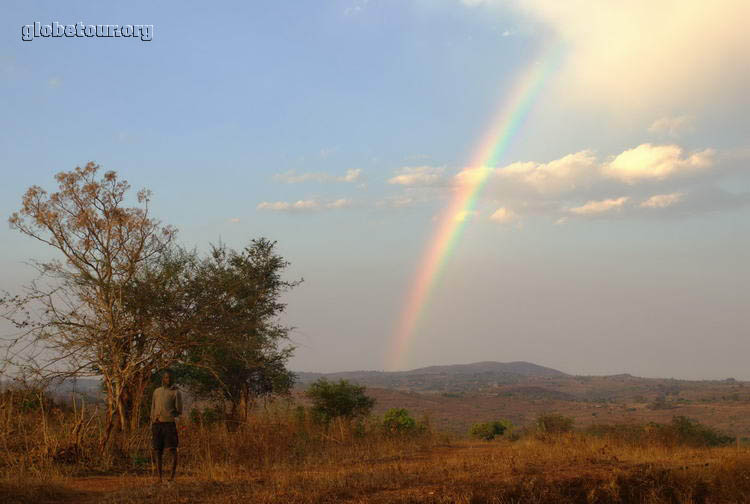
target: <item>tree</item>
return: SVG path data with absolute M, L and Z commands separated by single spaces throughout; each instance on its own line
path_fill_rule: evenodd
M 401 408 L 391 408 L 384 414 L 382 426 L 386 433 L 393 434 L 405 434 L 412 433 L 418 430 L 418 425 L 414 418 L 410 416 L 409 412 L 405 409 Z
M 309 386 L 306 394 L 313 402 L 312 413 L 326 423 L 335 418 L 351 419 L 368 415 L 375 404 L 375 400 L 365 394 L 365 387 L 353 384 L 346 380 L 340 380 L 336 382 L 329 382 L 326 378 L 321 378 Z
M 256 397 L 288 393 L 294 383 L 294 376 L 285 366 L 294 349 L 291 345 L 282 346 L 287 339 L 290 328 L 279 323 L 278 316 L 286 309 L 280 298 L 282 294 L 300 282 L 283 280 L 281 274 L 290 264 L 276 253 L 276 243 L 264 238 L 252 240 L 249 246 L 239 252 L 228 249 L 223 245 L 213 247 L 210 255 L 198 263 L 192 279 L 192 297 L 197 310 L 202 313 L 201 333 L 198 338 L 207 343 L 190 347 L 177 373 L 194 394 L 203 397 L 213 397 L 229 404 L 231 408 L 229 416 L 233 418 L 240 412 L 246 417 L 248 408 Z
M 570 432 L 573 430 L 574 419 L 559 414 L 549 413 L 543 413 L 538 416 L 535 423 L 537 428 L 541 433 L 552 434 L 558 434 Z
M 505 421 L 492 421 L 494 422 L 476 423 L 470 428 L 469 433 L 472 437 L 488 441 L 492 440 L 497 436 L 502 436 L 509 427 L 511 422 Z
M 176 246 L 173 242 L 176 231 L 149 216 L 150 192 L 143 190 L 137 193 L 137 206 L 127 208 L 125 204 L 130 185 L 111 171 L 98 178 L 99 165 L 92 164 L 56 175 L 60 191 L 50 194 L 35 185 L 25 193 L 21 210 L 10 217 L 11 227 L 62 252 L 62 259 L 35 263 L 41 278 L 29 285 L 24 295 L 0 296 L 0 314 L 22 331 L 9 345 L 27 357 L 27 366 L 48 379 L 86 375 L 102 377 L 107 401 L 107 422 L 101 446 L 105 447 L 116 422 L 124 433 L 138 424 L 146 390 L 157 371 L 171 366 L 186 370 L 199 390 L 218 390 L 234 407 L 256 396 L 290 389 L 293 376 L 284 368 L 293 348 L 279 348 L 289 330 L 275 320 L 285 307 L 280 301 L 280 294 L 297 283 L 282 281 L 280 274 L 288 263 L 275 252 L 275 243 L 261 238 L 239 253 L 215 246 L 210 257 L 201 260 L 196 253 Z
M 153 324 L 148 323 L 129 298 L 134 281 L 146 265 L 159 260 L 168 252 L 176 231 L 151 217 L 149 212 L 150 192 L 143 189 L 136 194 L 137 206 L 125 206 L 130 185 L 111 170 L 98 177 L 100 166 L 89 162 L 86 167 L 56 174 L 59 191 L 49 194 L 39 186 L 32 186 L 23 196 L 21 209 L 9 218 L 10 227 L 53 248 L 62 255 L 61 259 L 33 263 L 41 277 L 30 284 L 23 295 L 4 295 L 0 302 L 6 309 L 4 315 L 22 331 L 11 343 L 23 346 L 35 370 L 48 377 L 64 377 L 82 375 L 99 375 L 103 377 L 108 409 L 108 422 L 103 444 L 107 441 L 116 416 L 123 431 L 129 427 L 129 404 L 133 404 L 147 383 L 147 377 L 156 369 L 165 365 L 179 353 L 166 346 L 162 338 L 155 338 Z

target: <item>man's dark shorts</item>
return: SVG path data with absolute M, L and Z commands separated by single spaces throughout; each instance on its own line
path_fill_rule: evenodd
M 157 422 L 152 424 L 152 448 L 157 451 L 163 451 L 164 449 L 177 448 L 179 443 L 177 430 L 175 422 Z

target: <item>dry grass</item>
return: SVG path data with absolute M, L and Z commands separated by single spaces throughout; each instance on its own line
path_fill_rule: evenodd
M 528 435 L 514 442 L 504 439 L 488 442 L 461 440 L 433 432 L 409 436 L 387 435 L 373 422 L 360 426 L 324 428 L 311 422 L 290 405 L 259 412 L 232 431 L 220 425 L 206 426 L 187 424 L 181 432 L 181 468 L 175 488 L 156 487 L 150 472 L 147 429 L 121 441 L 123 450 L 96 454 L 97 420 L 93 411 L 74 419 L 72 413 L 31 411 L 9 414 L 5 406 L 0 435 L 0 501 L 36 504 L 53 502 L 156 503 L 167 502 L 256 503 L 305 503 L 347 502 L 390 503 L 569 503 L 587 502 L 622 503 L 750 502 L 750 452 L 743 447 L 696 448 L 667 443 L 635 442 L 616 436 L 593 436 L 579 432 L 550 436 Z M 71 449 L 73 427 L 88 425 L 76 448 Z

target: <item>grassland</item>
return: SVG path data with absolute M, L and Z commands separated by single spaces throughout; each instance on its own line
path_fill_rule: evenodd
M 254 411 L 246 423 L 235 425 L 183 423 L 181 431 L 181 466 L 175 487 L 157 486 L 151 468 L 147 429 L 117 439 L 116 447 L 101 453 L 96 446 L 101 425 L 98 412 L 90 408 L 75 412 L 54 408 L 22 410 L 6 401 L 0 420 L 0 501 L 23 503 L 164 503 L 168 502 L 257 503 L 392 503 L 565 503 L 569 502 L 642 503 L 750 502 L 750 449 L 743 444 L 709 447 L 699 439 L 680 438 L 671 431 L 644 424 L 558 433 L 538 431 L 528 426 L 493 441 L 476 441 L 428 426 L 420 432 L 396 434 L 383 431 L 376 416 L 360 424 L 317 425 L 297 404 L 282 402 Z

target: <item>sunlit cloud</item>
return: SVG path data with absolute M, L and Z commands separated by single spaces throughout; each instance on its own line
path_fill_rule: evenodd
M 387 180 L 389 184 L 408 186 L 430 186 L 441 185 L 444 181 L 443 177 L 444 167 L 420 166 L 404 167 L 398 170 L 396 175 Z
M 640 204 L 640 207 L 647 208 L 665 208 L 673 205 L 683 200 L 686 194 L 677 192 L 679 193 L 661 194 L 652 196 Z
M 575 214 L 585 216 L 598 215 L 621 209 L 629 200 L 629 197 L 621 197 L 614 199 L 607 199 L 599 201 L 589 201 L 583 205 L 578 207 L 570 208 L 569 211 Z
M 484 166 L 479 167 L 466 167 L 454 176 L 454 183 L 459 186 L 466 185 L 473 186 L 489 175 L 493 173 L 494 169 Z
M 346 208 L 352 205 L 352 199 L 339 199 L 332 201 L 325 204 L 325 208 L 335 209 L 340 208 Z
M 546 163 L 524 162 L 517 162 L 497 170 L 497 174 L 502 177 L 516 180 L 531 186 L 540 192 L 561 192 L 575 189 L 587 180 L 595 176 L 598 165 L 595 155 L 589 149 L 576 153 L 567 155 L 559 159 Z
M 694 131 L 695 119 L 693 116 L 685 115 L 672 117 L 662 117 L 654 121 L 649 128 L 649 132 L 661 135 L 669 136 L 673 138 L 677 138 L 686 133 Z
M 293 170 L 274 175 L 274 180 L 284 183 L 291 184 L 309 182 L 330 182 L 353 183 L 360 181 L 362 173 L 362 169 L 348 169 L 344 175 L 338 176 L 323 172 L 316 172 L 298 173 Z
M 405 187 L 403 194 L 382 198 L 375 203 L 376 208 L 401 208 L 443 199 L 452 191 L 483 184 L 477 207 L 495 223 L 526 222 L 528 218 L 547 217 L 560 224 L 574 216 L 631 216 L 639 218 L 676 217 L 717 210 L 730 210 L 744 204 L 744 200 L 719 191 L 708 197 L 699 198 L 694 196 L 716 186 L 718 178 L 742 167 L 750 156 L 744 149 L 736 149 L 729 154 L 708 149 L 689 151 L 678 145 L 641 144 L 610 156 L 598 156 L 593 150 L 585 149 L 548 161 L 519 161 L 498 167 L 464 167 L 452 175 L 442 168 L 412 167 L 402 170 L 388 182 Z M 663 209 L 674 206 L 671 212 L 645 212 L 644 209 Z M 459 220 L 469 215 L 458 215 Z
M 623 152 L 602 167 L 604 174 L 626 183 L 631 184 L 646 180 L 663 180 L 674 175 L 695 173 L 713 167 L 715 151 L 708 149 L 683 156 L 683 149 L 675 145 L 665 145 L 657 146 L 649 144 L 643 144 L 635 148 Z
M 390 196 L 382 199 L 376 202 L 376 207 L 381 208 L 403 208 L 413 206 L 416 202 L 415 198 L 408 196 Z
M 561 99 L 608 108 L 622 114 L 711 103 L 728 96 L 741 100 L 750 84 L 750 45 L 747 38 L 747 21 L 750 17 L 750 3 L 745 0 L 720 0 L 713 2 L 702 0 L 667 0 L 655 2 L 651 0 L 599 0 L 460 0 L 464 6 L 512 8 L 546 25 L 566 47 L 566 53 L 557 77 L 555 89 Z
M 516 220 L 518 216 L 515 212 L 505 207 L 500 207 L 489 217 L 492 221 L 504 224 L 510 223 Z
M 312 212 L 327 209 L 340 209 L 352 206 L 352 200 L 348 199 L 339 199 L 328 201 L 323 201 L 316 199 L 308 199 L 306 200 L 299 200 L 292 202 L 283 201 L 269 202 L 262 202 L 257 205 L 257 210 L 263 210 L 281 212 Z

